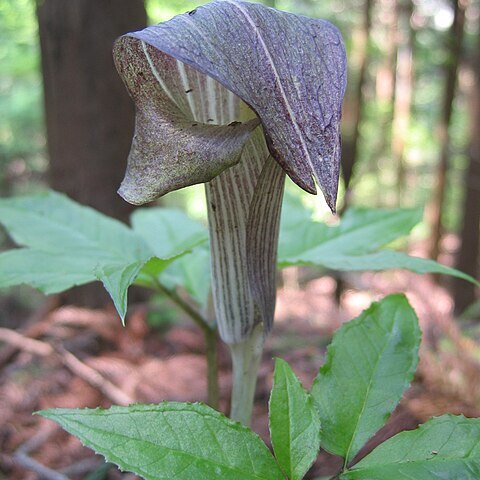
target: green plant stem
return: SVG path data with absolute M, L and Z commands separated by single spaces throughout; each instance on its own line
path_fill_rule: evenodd
M 208 333 L 204 331 L 204 335 L 206 346 L 207 374 L 208 403 L 212 408 L 219 409 L 219 395 L 218 372 L 218 339 L 217 330 L 211 329 Z
M 158 291 L 164 294 L 193 320 L 202 331 L 204 335 L 206 349 L 207 371 L 207 380 L 208 404 L 213 408 L 218 409 L 219 402 L 218 367 L 218 354 L 217 341 L 218 337 L 216 328 L 194 308 L 181 297 L 178 294 L 175 290 L 171 290 L 167 288 L 155 278 L 155 284 Z
M 263 348 L 265 338 L 262 324 L 255 327 L 250 336 L 241 342 L 229 345 L 230 347 L 232 359 L 232 373 L 233 379 L 230 417 L 233 420 L 240 422 L 246 426 L 250 425 L 253 407 L 255 390 L 257 379 L 257 375 L 260 364 Z

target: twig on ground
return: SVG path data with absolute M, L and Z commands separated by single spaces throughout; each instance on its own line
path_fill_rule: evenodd
M 51 296 L 33 313 L 27 321 L 25 330 L 21 334 L 27 338 L 39 338 L 48 328 L 50 326 L 51 320 L 47 315 L 58 306 L 59 302 L 58 296 Z M 10 345 L 4 348 L 0 353 L 0 370 L 5 366 L 18 351 L 20 349 L 11 343 Z
M 54 433 L 60 429 L 59 425 L 49 422 L 47 423 L 43 423 L 40 428 L 34 436 L 30 438 L 18 447 L 16 451 L 27 454 L 34 451 L 46 442 Z
M 41 356 L 45 356 L 50 355 L 53 351 L 51 346 L 43 342 L 29 338 L 21 334 L 14 330 L 6 328 L 0 328 L 0 342 L 6 342 L 16 350 L 21 350 L 37 355 Z
M 77 476 L 92 472 L 106 464 L 98 455 L 94 455 L 83 459 L 66 467 L 61 469 L 60 473 L 67 475 Z
M 0 341 L 4 341 L 13 345 L 17 348 L 43 357 L 53 355 L 66 367 L 73 373 L 84 380 L 99 391 L 114 403 L 121 405 L 127 405 L 134 402 L 134 399 L 120 389 L 97 371 L 80 360 L 70 352 L 59 346 L 54 347 L 48 343 L 25 337 L 21 334 L 11 329 L 0 328 Z
M 59 428 L 57 424 L 45 424 L 35 435 L 20 446 L 17 449 L 13 455 L 13 460 L 20 466 L 36 473 L 41 479 L 50 480 L 68 480 L 70 478 L 47 467 L 30 457 L 28 454 L 39 447 L 53 435 Z
M 16 451 L 13 456 L 14 460 L 21 466 L 38 474 L 41 479 L 50 480 L 70 480 L 68 477 L 49 468 L 43 465 L 32 458 L 25 453 Z
M 114 403 L 120 405 L 127 405 L 134 403 L 135 399 L 121 390 L 121 389 L 108 380 L 96 370 L 81 361 L 71 353 L 58 345 L 55 350 L 63 364 L 75 374 L 87 382 L 101 392 Z

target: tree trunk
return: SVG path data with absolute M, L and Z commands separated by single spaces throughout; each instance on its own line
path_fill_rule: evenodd
M 382 28 L 383 32 L 382 43 L 384 51 L 384 56 L 382 61 L 378 68 L 376 76 L 376 98 L 383 115 L 379 121 L 379 135 L 378 144 L 372 155 L 372 159 L 378 159 L 377 162 L 386 157 L 390 159 L 391 148 L 392 128 L 394 111 L 396 80 L 397 57 L 398 47 L 398 13 L 397 0 L 381 0 L 381 16 L 383 20 Z M 384 168 L 391 168 L 390 163 Z
M 477 279 L 480 274 L 480 148 L 480 33 L 478 34 L 477 49 L 474 56 L 473 66 L 475 71 L 475 82 L 472 88 L 470 105 L 471 109 L 471 126 L 469 156 L 469 164 L 465 174 L 465 195 L 463 211 L 463 226 L 460 234 L 461 244 L 457 260 L 456 267 Z M 456 314 L 460 314 L 471 304 L 475 301 L 475 286 L 459 279 L 454 279 L 453 288 Z
M 462 47 L 464 34 L 465 12 L 466 3 L 459 0 L 454 0 L 454 19 L 448 37 L 449 49 L 448 62 L 446 68 L 446 75 L 441 116 L 438 127 L 439 137 L 440 155 L 434 181 L 434 188 L 428 212 L 431 228 L 431 239 L 429 257 L 437 261 L 440 251 L 440 244 L 443 232 L 442 213 L 442 208 L 444 203 L 447 173 L 450 153 L 450 144 L 449 127 L 452 115 L 456 89 L 458 68 L 460 64 Z
M 115 193 L 123 176 L 133 133 L 134 115 L 133 104 L 129 98 L 116 72 L 112 58 L 112 43 L 122 33 L 146 27 L 146 15 L 143 0 L 37 0 L 37 5 L 43 72 L 48 150 L 50 158 L 50 185 L 82 203 L 87 204 L 109 215 L 125 221 L 131 211 L 131 206 L 126 203 Z M 69 302 L 98 307 L 107 300 L 102 288 L 81 288 L 67 297 Z
M 358 150 L 360 138 L 360 126 L 363 118 L 365 101 L 364 98 L 364 90 L 367 78 L 368 64 L 368 47 L 371 23 L 373 0 L 365 0 L 363 8 L 363 19 L 361 27 L 356 33 L 354 45 L 355 45 L 353 56 L 358 70 L 358 80 L 353 91 L 353 95 L 345 103 L 348 110 L 345 116 L 348 120 L 349 127 L 345 127 L 342 149 L 342 170 L 345 187 L 345 198 L 344 203 L 340 212 L 341 213 L 348 207 L 349 201 L 351 195 L 350 186 L 354 166 L 358 156 Z
M 395 87 L 398 40 L 398 13 L 397 0 L 381 0 L 380 4 L 381 10 L 381 15 L 383 20 L 382 25 L 383 34 L 382 38 L 383 58 L 381 63 L 378 68 L 376 76 L 376 98 L 384 109 L 387 110 L 388 124 L 391 124 L 392 120 Z M 384 152 L 386 146 L 378 151 Z M 388 137 L 388 134 L 382 137 Z
M 410 0 L 399 1 L 397 5 L 398 11 L 398 34 L 397 67 L 395 85 L 395 96 L 392 129 L 392 155 L 394 164 L 397 169 L 397 204 L 401 204 L 406 182 L 405 148 L 410 120 L 413 86 L 414 81 L 413 62 L 414 31 L 410 24 L 410 19 L 412 14 L 413 6 Z

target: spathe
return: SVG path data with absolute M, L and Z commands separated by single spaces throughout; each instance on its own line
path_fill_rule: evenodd
M 331 209 L 335 210 L 340 164 L 340 127 L 341 107 L 346 86 L 346 57 L 340 34 L 334 26 L 325 21 L 278 11 L 259 4 L 230 0 L 222 0 L 213 2 L 165 22 L 127 35 L 116 42 L 114 55 L 117 65 L 123 77 L 132 96 L 138 95 L 137 104 L 143 93 L 139 86 L 135 63 L 138 49 L 146 44 L 216 80 L 239 97 L 255 111 L 262 123 L 270 152 L 294 182 L 310 193 L 316 193 L 314 177 L 318 183 Z M 212 171 L 231 166 L 233 159 L 212 159 L 215 165 Z
M 147 45 L 143 42 L 133 41 L 127 37 L 121 37 L 116 44 L 115 51 L 117 68 L 136 106 L 136 126 L 125 177 L 119 190 L 119 194 L 130 203 L 138 205 L 151 201 L 167 193 L 190 185 L 209 182 L 227 168 L 238 163 L 243 148 L 251 133 L 259 124 L 259 120 L 255 118 L 243 124 L 239 122 L 228 125 L 214 125 L 207 122 L 199 123 L 186 101 L 187 95 L 184 90 L 189 84 L 182 86 L 178 63 L 172 58 Z M 188 82 L 188 72 L 184 69 L 186 82 Z M 189 70 L 190 76 L 196 74 Z

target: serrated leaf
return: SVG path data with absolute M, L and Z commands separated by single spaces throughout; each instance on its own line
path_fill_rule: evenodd
M 311 393 L 318 408 L 322 425 L 322 447 L 330 452 L 344 457 L 347 463 L 351 461 L 368 439 L 381 428 L 395 408 L 412 379 L 418 362 L 418 351 L 420 340 L 420 332 L 416 315 L 404 295 L 397 294 L 388 296 L 381 301 L 373 304 L 358 317 L 341 327 L 335 334 L 327 352 L 326 362 L 319 372 L 312 386 Z
M 385 442 L 364 458 L 349 471 L 340 476 L 344 480 L 383 480 L 391 478 L 397 480 L 437 480 L 441 479 L 456 480 L 478 480 L 480 476 L 480 418 L 468 419 L 462 416 L 445 415 L 431 420 L 415 430 L 400 433 Z
M 75 285 L 79 285 L 98 280 L 102 281 L 110 295 L 123 321 L 126 311 L 126 300 L 127 290 L 144 263 L 151 257 L 152 253 L 146 243 L 127 226 L 88 207 L 83 206 L 56 192 L 49 191 L 42 194 L 0 200 L 0 222 L 5 225 L 11 237 L 24 248 L 3 253 L 0 258 L 0 269 L 1 275 L 0 286 L 4 287 L 26 283 L 46 293 L 54 293 L 66 290 Z
M 273 386 L 271 393 L 269 405 L 269 419 L 272 444 L 278 463 L 290 480 L 301 480 L 316 459 L 320 446 L 320 420 L 311 397 L 304 389 L 297 377 L 288 364 L 280 359 L 276 359 Z
M 284 476 L 267 447 L 258 436 L 249 429 L 228 419 L 206 405 L 163 402 L 158 405 L 134 405 L 127 407 L 113 407 L 109 409 L 81 410 L 55 409 L 38 413 L 57 422 L 69 432 L 77 436 L 86 445 L 105 456 L 106 460 L 117 464 L 121 469 L 131 471 L 148 480 L 210 480 L 217 478 L 232 480 L 284 480 Z

